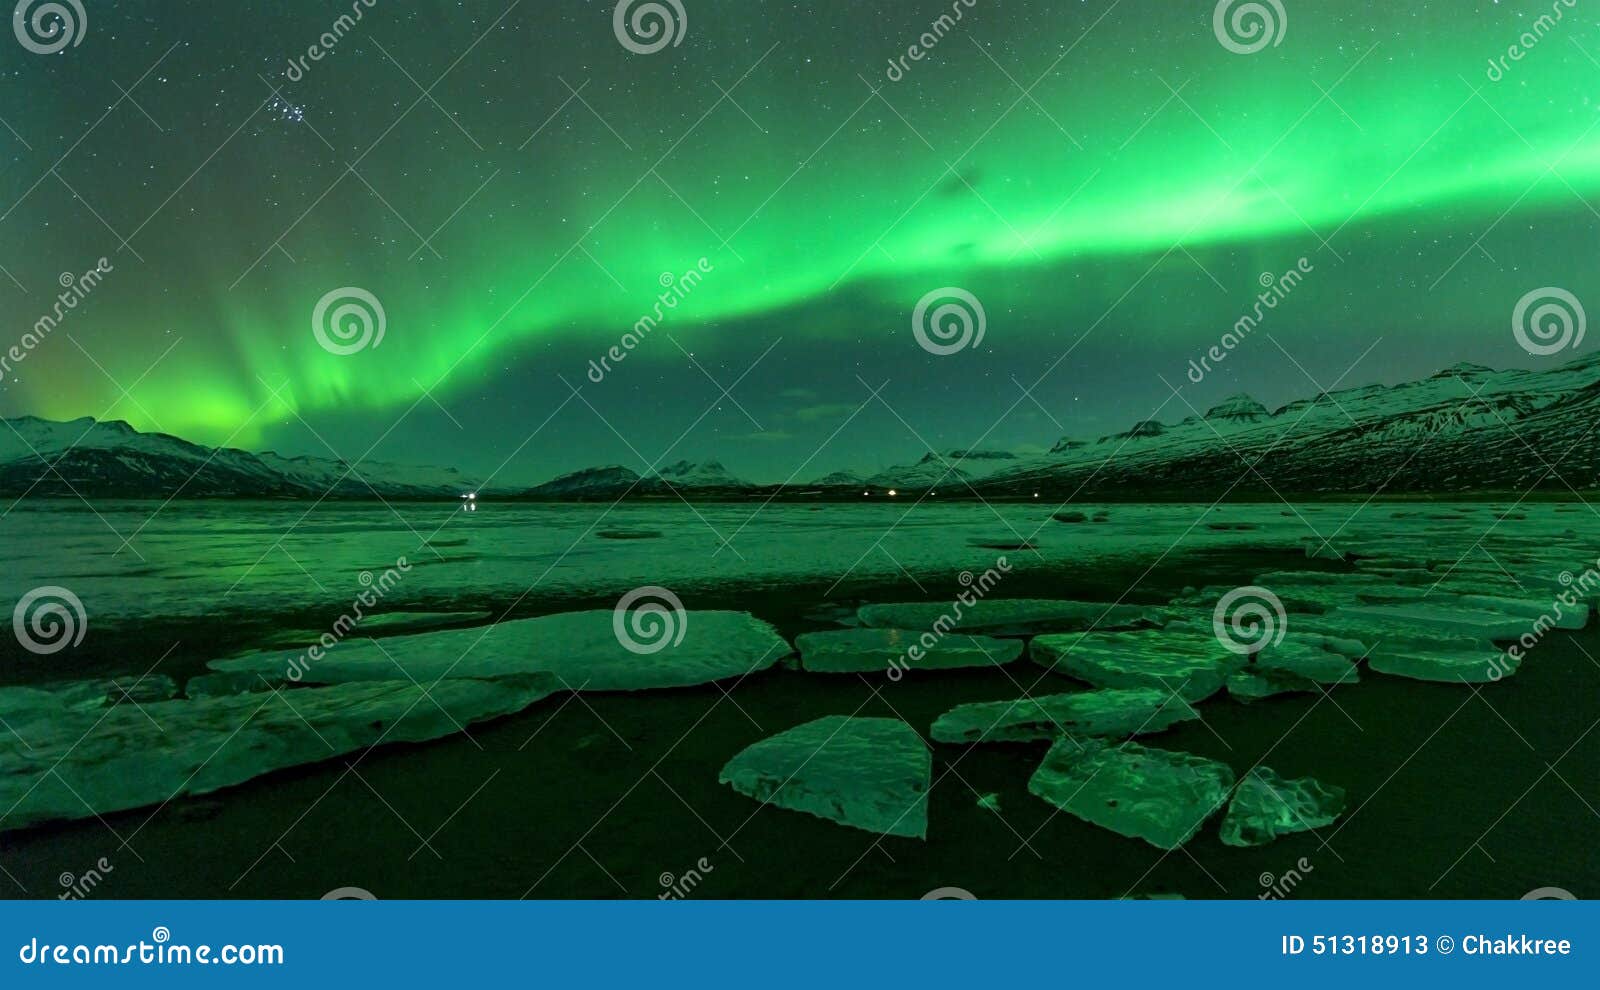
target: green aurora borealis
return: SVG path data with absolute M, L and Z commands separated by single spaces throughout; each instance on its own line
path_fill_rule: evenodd
M 1284 2 L 1289 22 L 1280 46 L 1234 55 L 1212 35 L 1212 1 L 982 0 L 897 83 L 884 74 L 949 3 L 690 0 L 684 42 L 653 55 L 630 54 L 612 34 L 612 2 L 378 3 L 295 83 L 282 73 L 348 4 L 94 3 L 82 44 L 52 57 L 0 43 L 0 150 L 0 260 L 9 344 L 48 309 L 59 275 L 111 259 L 106 282 L 0 385 L 0 414 L 115 417 L 203 442 L 355 457 L 381 438 L 372 458 L 451 463 L 529 481 L 587 464 L 652 459 L 692 426 L 671 457 L 717 456 L 744 476 L 786 478 L 887 378 L 884 397 L 839 433 L 806 474 L 917 458 L 923 446 L 1048 446 L 1064 428 L 1090 437 L 1123 429 L 1171 397 L 1163 376 L 1199 409 L 1241 389 L 1272 405 L 1312 393 L 1350 371 L 1343 386 L 1424 376 L 1459 360 L 1531 366 L 1508 332 L 1513 305 L 1528 290 L 1554 284 L 1599 307 L 1600 19 L 1580 0 L 1494 82 L 1487 72 L 1551 2 Z M 916 348 L 909 315 L 922 294 L 947 284 L 972 290 L 988 310 L 982 348 L 941 359 Z M 1284 272 L 1304 256 L 1315 272 L 1213 379 L 1190 386 L 1182 371 L 1252 304 L 1262 272 Z M 310 313 L 323 293 L 348 284 L 372 291 L 388 314 L 383 345 L 345 358 L 318 347 Z M 683 273 L 705 257 L 713 271 L 602 384 L 583 375 L 655 302 L 663 272 Z M 698 424 L 726 387 L 771 347 L 755 370 Z

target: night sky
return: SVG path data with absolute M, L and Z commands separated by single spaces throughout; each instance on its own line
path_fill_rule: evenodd
M 1282 0 L 1281 35 L 1218 39 L 1212 0 L 817 0 L 683 0 L 680 43 L 642 54 L 618 41 L 614 0 L 246 2 L 82 2 L 76 44 L 43 55 L 6 36 L 0 46 L 0 291 L 7 348 L 54 306 L 63 278 L 108 262 L 103 281 L 0 381 L 0 415 L 117 418 L 207 444 L 454 466 L 524 484 L 584 466 L 714 457 L 753 481 L 882 468 L 939 448 L 1047 449 L 1064 433 L 1094 438 L 1153 416 L 1173 422 L 1243 390 L 1272 406 L 1328 388 L 1421 378 L 1457 361 L 1535 368 L 1571 358 L 1528 354 L 1511 333 L 1512 310 L 1527 292 L 1552 285 L 1600 307 L 1600 19 L 1584 0 L 1405 2 Z M 919 346 L 911 320 L 921 298 L 945 286 L 969 291 L 986 313 L 982 343 L 942 356 Z M 320 299 L 343 286 L 366 289 L 384 309 L 381 344 L 333 354 L 312 330 Z M 1265 280 L 1301 265 L 1310 272 L 1213 374 L 1194 385 L 1187 368 L 1254 306 Z M 665 280 L 704 273 L 627 357 L 594 383 L 589 367 L 657 305 Z M 953 5 L 963 16 L 922 58 L 891 67 Z M 352 5 L 363 13 L 323 59 L 299 61 Z M 1532 46 L 1490 70 L 1551 9 Z

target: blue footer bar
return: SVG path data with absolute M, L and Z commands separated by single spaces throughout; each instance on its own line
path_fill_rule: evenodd
M 270 984 L 339 978 L 404 982 L 496 975 L 536 986 L 636 986 L 665 979 L 707 986 L 809 987 L 823 990 L 893 981 L 905 985 L 1082 985 L 1089 980 L 1115 980 L 1117 986 L 1286 980 L 1296 987 L 1347 984 L 1352 977 L 1396 983 L 1449 978 L 1452 990 L 1509 978 L 1593 977 L 1600 936 L 1600 906 L 1586 901 L 1450 902 L 1016 902 L 960 900 L 901 902 L 420 902 L 351 900 L 308 902 L 101 902 L 0 904 L 0 986 L 86 984 L 170 985 L 189 981 Z

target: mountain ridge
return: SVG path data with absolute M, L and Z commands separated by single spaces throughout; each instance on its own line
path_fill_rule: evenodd
M 663 497 L 739 498 L 818 497 L 858 499 L 885 493 L 923 497 L 1245 498 L 1290 492 L 1304 496 L 1397 494 L 1444 495 L 1592 488 L 1600 481 L 1600 353 L 1548 369 L 1498 371 L 1463 361 L 1420 380 L 1318 393 L 1271 410 L 1243 391 L 1177 422 L 1142 421 L 1117 434 L 1061 437 L 1046 454 L 1000 450 L 928 451 L 914 461 L 868 475 L 839 470 L 803 485 L 758 484 L 736 476 L 718 460 L 680 461 L 643 473 L 618 465 L 584 468 L 530 487 L 484 493 L 490 498 L 552 501 Z M 0 431 L 0 494 L 40 496 L 350 498 L 455 498 L 478 489 L 475 481 L 457 470 L 362 462 L 356 469 L 337 459 L 204 447 L 167 434 L 140 432 L 125 422 L 84 418 L 63 422 L 21 415 Z

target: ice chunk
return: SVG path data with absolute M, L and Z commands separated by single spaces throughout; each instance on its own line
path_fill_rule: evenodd
M 1484 642 L 1462 646 L 1454 641 L 1431 643 L 1396 639 L 1380 642 L 1368 657 L 1368 666 L 1373 672 L 1419 680 L 1452 683 L 1485 683 L 1497 681 L 1515 674 L 1523 658 L 1496 649 L 1492 643 Z
M 191 678 L 184 685 L 184 696 L 193 699 L 231 695 L 260 691 L 269 691 L 275 688 L 288 686 L 281 677 L 275 680 L 268 680 L 260 673 L 245 671 L 213 672 Z
M 815 672 L 873 672 L 891 669 L 939 669 L 994 666 L 1009 663 L 1020 657 L 1024 645 L 1019 641 L 951 634 L 941 638 L 934 633 L 894 629 L 862 628 L 800 634 L 796 640 L 803 668 Z
M 1487 639 L 1515 639 L 1529 630 L 1529 619 L 1483 609 L 1417 603 L 1413 604 L 1368 606 L 1347 606 L 1334 609 L 1327 617 L 1333 622 L 1345 616 L 1383 623 L 1394 622 L 1416 627 L 1431 628 L 1446 634 L 1466 635 Z
M 1224 803 L 1236 779 L 1227 765 L 1185 753 L 1149 748 L 1131 742 L 1115 746 L 1093 739 L 1077 743 L 1069 739 L 1054 743 L 1028 784 L 1030 792 L 1076 817 L 1123 835 L 1144 840 L 1161 849 L 1172 850 L 1183 846 Z
M 1243 847 L 1264 845 L 1285 834 L 1316 829 L 1333 823 L 1345 809 L 1345 792 L 1341 788 L 1325 785 L 1313 778 L 1285 779 L 1269 768 L 1258 765 L 1239 782 L 1221 826 L 1221 838 L 1224 844 Z
M 942 715 L 932 724 L 931 735 L 936 742 L 959 743 L 1032 741 L 1082 735 L 1124 738 L 1139 734 L 1159 732 L 1180 721 L 1200 718 L 1188 703 L 1169 692 L 1157 689 L 1109 689 L 1004 701 L 963 704 Z
M 1226 685 L 1230 697 L 1246 703 L 1288 693 L 1315 693 L 1320 690 L 1316 681 L 1288 671 L 1270 668 L 1252 666 L 1240 669 L 1228 675 Z M 1345 679 L 1345 683 L 1355 682 L 1358 676 L 1353 672 Z
M 871 832 L 924 839 L 927 827 L 927 801 L 932 761 L 928 747 L 914 729 L 898 719 L 825 716 L 750 745 L 723 766 L 719 779 L 739 792 L 764 803 L 809 814 Z
M 670 613 L 670 621 L 683 629 L 682 639 L 640 642 L 625 628 L 619 636 L 611 610 L 592 610 L 504 622 L 493 625 L 370 640 L 350 638 L 315 658 L 308 654 L 260 653 L 210 663 L 214 671 L 260 673 L 270 681 L 290 680 L 323 684 L 368 680 L 414 679 L 426 685 L 440 678 L 487 678 L 548 671 L 573 690 L 610 691 L 693 686 L 768 668 L 791 651 L 771 626 L 743 612 L 701 611 Z M 656 652 L 635 652 L 657 647 Z
M 356 635 L 369 635 L 377 633 L 394 634 L 418 632 L 447 625 L 487 622 L 495 616 L 489 611 L 478 610 L 462 612 L 425 612 L 405 611 L 385 613 L 366 616 L 357 623 Z
M 1176 693 L 1188 701 L 1201 701 L 1220 690 L 1229 672 L 1243 664 L 1245 660 L 1225 648 L 1210 630 L 1175 625 L 1169 628 L 1120 632 L 1037 636 L 1031 643 L 1030 658 L 1050 670 L 1103 688 L 1154 688 Z
M 0 720 L 18 726 L 39 718 L 56 718 L 66 713 L 94 712 L 124 702 L 143 704 L 170 699 L 176 696 L 178 689 L 174 680 L 166 675 L 148 674 L 108 679 L 97 679 L 0 688 Z
M 974 604 L 958 606 L 950 602 L 875 604 L 862 606 L 858 614 L 864 625 L 881 628 L 928 629 L 1009 635 L 1027 635 L 1041 632 L 1091 629 L 1118 629 L 1157 624 L 1164 616 L 1163 610 L 1145 606 L 1076 601 L 1025 599 L 978 599 Z
M 1355 664 L 1366 652 L 1361 642 L 1346 639 L 1342 640 L 1310 634 L 1298 634 L 1292 629 L 1279 644 L 1264 649 L 1254 657 L 1251 666 L 1293 674 L 1323 684 L 1353 683 L 1358 680 Z
M 461 726 L 517 712 L 561 688 L 554 678 L 544 675 L 494 680 L 447 680 L 425 691 L 409 682 L 388 681 L 212 698 L 155 702 L 138 707 L 124 703 L 105 711 L 63 710 L 57 719 L 32 722 L 23 732 L 26 742 L 9 734 L 0 739 L 0 809 L 0 830 L 18 829 L 45 821 L 75 819 L 164 803 L 176 797 L 206 794 L 283 768 L 320 762 L 381 743 L 420 742 L 457 733 Z

